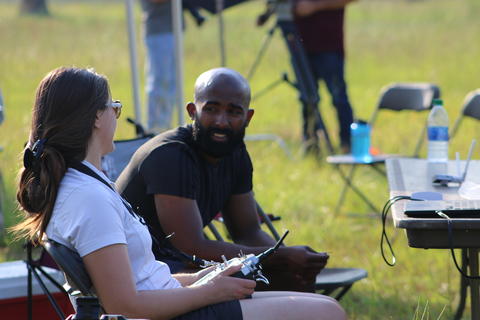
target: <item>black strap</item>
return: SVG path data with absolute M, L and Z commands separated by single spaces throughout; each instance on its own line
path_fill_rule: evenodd
M 131 205 L 115 190 L 111 184 L 106 181 L 99 175 L 93 170 L 84 164 L 80 162 L 75 162 L 70 164 L 70 167 L 94 178 L 101 182 L 113 191 L 119 195 L 124 205 L 127 209 L 131 215 L 138 219 L 142 224 L 146 225 L 150 229 L 148 225 L 147 225 L 142 217 L 135 213 Z
M 74 162 L 69 164 L 69 167 L 75 169 L 80 172 L 90 176 L 98 180 L 107 186 L 107 187 L 116 192 L 114 188 L 106 181 L 101 177 L 93 170 L 84 164 L 80 162 Z
M 132 216 L 139 220 L 142 224 L 146 226 L 152 239 L 152 243 L 156 245 L 163 255 L 177 258 L 184 262 L 188 264 L 192 264 L 192 263 L 196 266 L 202 266 L 206 265 L 206 261 L 195 256 L 191 256 L 181 251 L 172 245 L 168 239 L 169 235 L 162 240 L 157 239 L 154 235 L 151 228 L 142 217 L 135 212 L 130 204 L 115 190 L 111 184 L 106 181 L 99 175 L 93 170 L 84 164 L 80 162 L 71 162 L 68 166 L 82 173 L 90 176 L 96 179 L 104 184 L 113 191 L 119 195 L 124 205 Z

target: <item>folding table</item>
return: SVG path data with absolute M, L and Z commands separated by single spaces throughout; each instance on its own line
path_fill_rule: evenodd
M 462 199 L 458 193 L 458 187 L 438 187 L 432 185 L 431 178 L 435 169 L 433 164 L 429 164 L 426 159 L 398 158 L 386 159 L 387 175 L 391 197 L 402 195 L 409 196 L 414 192 L 440 192 L 445 200 L 458 200 Z M 392 206 L 392 214 L 395 227 L 405 229 L 408 240 L 408 245 L 415 248 L 434 249 L 450 249 L 446 219 L 438 218 L 410 218 L 404 214 L 405 201 L 399 201 Z M 465 273 L 468 269 L 471 276 L 479 276 L 480 223 L 480 219 L 455 218 L 452 223 L 454 248 L 462 248 L 462 269 Z M 460 302 L 454 319 L 460 319 L 464 310 L 467 291 L 467 286 L 470 286 L 472 319 L 480 320 L 480 281 L 467 279 L 461 275 L 460 294 Z M 480 160 L 471 160 L 466 180 L 480 183 Z M 449 161 L 447 168 L 449 174 L 454 174 L 456 170 L 456 161 Z M 460 163 L 464 167 L 465 161 Z

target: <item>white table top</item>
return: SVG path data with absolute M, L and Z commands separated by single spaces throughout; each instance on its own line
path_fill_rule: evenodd
M 431 180 L 435 167 L 428 163 L 426 159 L 404 158 L 392 158 L 386 160 L 387 177 L 390 189 L 390 197 L 401 195 L 409 196 L 413 193 L 427 191 L 440 192 L 445 200 L 452 200 L 461 199 L 458 193 L 459 187 L 450 187 L 432 186 Z M 406 229 L 410 246 L 427 248 L 434 247 L 439 248 L 448 247 L 447 226 L 447 220 L 438 218 L 411 218 L 404 214 L 405 203 L 409 200 L 400 200 L 392 208 L 392 216 L 395 227 Z M 456 242 L 455 247 L 480 247 L 480 219 L 464 218 L 456 218 L 452 225 L 454 230 L 454 235 Z M 465 180 L 473 181 L 480 184 L 480 160 L 472 160 Z M 455 161 L 449 161 L 447 170 L 447 174 L 457 175 L 457 170 Z M 461 171 L 465 165 L 465 161 L 461 161 Z

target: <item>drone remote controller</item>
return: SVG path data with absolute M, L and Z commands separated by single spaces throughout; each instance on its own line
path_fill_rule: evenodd
M 258 255 L 249 254 L 244 256 L 243 254 L 238 257 L 233 258 L 228 260 L 222 255 L 223 263 L 216 263 L 216 268 L 205 276 L 196 282 L 194 283 L 199 285 L 207 282 L 213 278 L 218 274 L 227 268 L 231 265 L 238 264 L 242 265 L 241 269 L 237 272 L 231 275 L 233 277 L 249 279 L 263 282 L 268 285 L 269 283 L 268 279 L 261 273 L 262 267 L 260 263 L 276 251 L 282 243 L 289 231 L 287 230 L 278 242 L 272 247 L 262 253 Z

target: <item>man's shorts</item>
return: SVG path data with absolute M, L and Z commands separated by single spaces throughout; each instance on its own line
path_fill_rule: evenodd
M 186 314 L 177 317 L 172 320 L 221 320 L 225 319 L 232 320 L 243 320 L 243 318 L 240 303 L 237 299 L 232 301 L 230 301 L 207 306 L 190 312 Z

